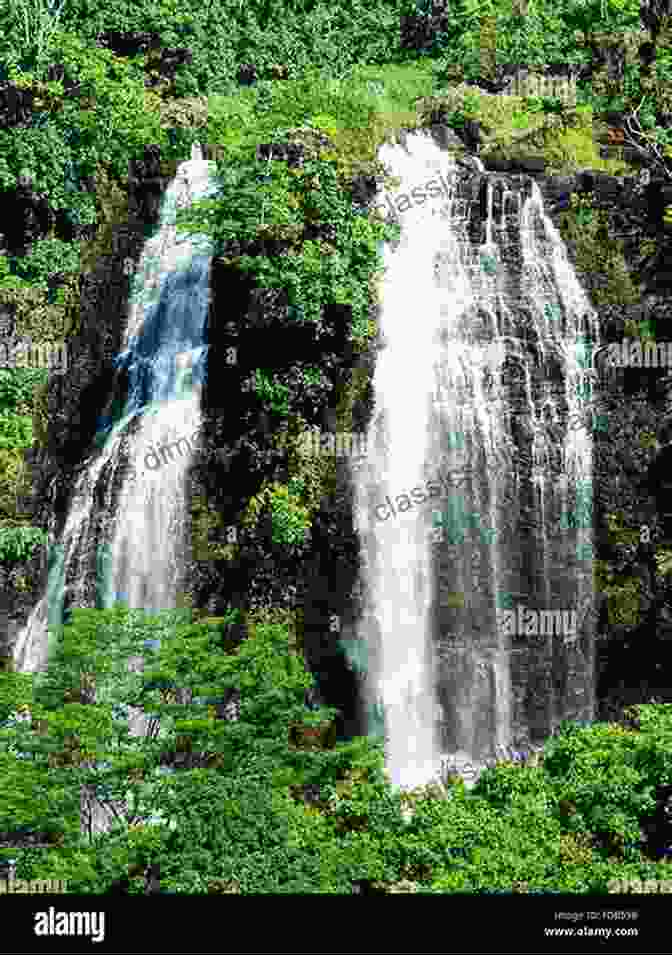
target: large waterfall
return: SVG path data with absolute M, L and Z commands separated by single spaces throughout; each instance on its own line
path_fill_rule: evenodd
M 545 214 L 538 186 L 528 177 L 487 174 L 478 160 L 456 161 L 423 133 L 414 133 L 401 145 L 385 145 L 378 155 L 401 185 L 382 194 L 380 207 L 391 209 L 401 228 L 400 244 L 385 249 L 380 318 L 382 346 L 374 377 L 375 407 L 367 438 L 368 460 L 355 474 L 356 520 L 361 540 L 363 609 L 358 638 L 366 643 L 368 667 L 365 688 L 370 730 L 385 733 L 388 771 L 394 784 L 411 788 L 442 776 L 447 761 L 458 770 L 542 741 L 565 719 L 593 718 L 593 644 L 590 633 L 592 592 L 591 395 L 593 373 L 585 356 L 598 337 L 598 321 L 567 260 L 561 238 Z
M 487 174 L 478 160 L 455 160 L 424 133 L 413 133 L 403 145 L 384 145 L 379 155 L 401 185 L 380 195 L 382 207 L 393 208 L 402 228 L 400 243 L 385 248 L 381 303 L 381 346 L 373 383 L 376 403 L 367 438 L 368 458 L 354 476 L 356 522 L 361 540 L 363 612 L 358 628 L 369 661 L 364 687 L 372 731 L 384 730 L 390 777 L 397 786 L 416 786 L 441 776 L 450 761 L 459 769 L 543 740 L 565 719 L 593 718 L 592 562 L 591 421 L 593 375 L 587 355 L 598 338 L 598 321 L 568 262 L 560 236 L 544 212 L 540 190 L 530 177 Z M 186 473 L 200 424 L 198 384 L 204 373 L 211 247 L 207 237 L 177 233 L 176 210 L 215 190 L 213 168 L 197 152 L 180 167 L 163 200 L 158 231 L 146 243 L 136 272 L 123 349 L 117 358 L 117 413 L 102 421 L 97 444 L 76 477 L 68 517 L 56 541 L 54 517 L 47 589 L 15 645 L 18 670 L 42 671 L 48 658 L 47 634 L 58 635 L 67 605 L 108 607 L 115 599 L 149 611 L 175 607 L 182 587 Z
M 14 648 L 16 669 L 26 672 L 44 671 L 52 646 L 64 619 L 64 610 L 71 605 L 108 607 L 119 599 L 130 607 L 156 612 L 175 607 L 182 585 L 185 512 L 185 478 L 200 426 L 199 382 L 203 379 L 206 350 L 204 335 L 208 309 L 211 242 L 206 236 L 177 232 L 176 211 L 215 191 L 214 163 L 206 162 L 197 146 L 190 160 L 181 164 L 163 199 L 157 231 L 146 243 L 135 272 L 123 348 L 116 360 L 118 392 L 114 397 L 117 414 L 101 420 L 95 449 L 80 468 L 64 528 L 57 541 L 52 532 L 47 592 L 34 609 Z

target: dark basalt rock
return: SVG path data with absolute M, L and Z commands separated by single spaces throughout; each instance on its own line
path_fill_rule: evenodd
M 10 83 L 3 83 L 0 87 L 0 128 L 4 130 L 22 126 L 29 126 L 32 120 L 33 104 L 37 96 L 36 92 L 30 89 L 20 89 Z
M 30 244 L 47 236 L 56 223 L 56 216 L 45 196 L 34 193 L 28 182 L 24 181 L 14 190 L 5 190 L 0 193 L 0 204 L 3 210 L 3 218 L 4 240 L 7 251 L 11 256 L 25 256 Z
M 370 203 L 375 197 L 378 188 L 375 176 L 369 175 L 361 174 L 354 177 L 351 184 L 351 188 L 353 204 L 363 211 L 366 210 Z
M 259 144 L 256 151 L 256 158 L 260 161 L 265 161 L 270 159 L 286 161 L 290 168 L 295 168 L 303 165 L 305 158 L 306 148 L 300 143 L 268 143 L 264 144 Z
M 464 150 L 464 144 L 462 140 L 455 131 L 444 123 L 438 122 L 430 125 L 430 132 L 435 143 L 442 149 L 455 149 Z
M 471 119 L 467 119 L 464 123 L 463 127 L 457 131 L 460 137 L 468 149 L 476 153 L 480 152 L 480 147 L 482 142 L 481 129 L 481 125 L 479 121 Z
M 130 164 L 129 175 L 129 218 L 130 222 L 157 223 L 162 195 L 171 178 L 162 173 L 161 154 L 160 147 L 154 144 L 145 147 L 143 158 Z
M 434 46 L 438 35 L 448 30 L 450 23 L 450 19 L 447 0 L 432 0 L 431 10 L 426 14 L 415 14 L 402 16 L 400 26 L 402 48 L 423 52 L 430 52 Z
M 193 61 L 193 51 L 188 48 L 167 48 L 162 50 L 158 56 L 154 55 L 148 58 L 145 70 L 147 74 L 156 71 L 158 76 L 148 75 L 145 85 L 152 88 L 166 81 L 172 82 L 175 78 L 178 68 L 183 65 L 190 65 Z
M 253 64 L 243 64 L 238 68 L 237 75 L 237 82 L 243 86 L 253 86 L 258 80 L 258 75 L 256 66 Z
M 179 67 L 193 62 L 193 51 L 188 47 L 162 48 L 159 35 L 154 32 L 143 32 L 105 31 L 98 34 L 97 45 L 110 50 L 120 57 L 133 57 L 141 54 L 150 54 L 145 65 L 146 85 L 151 88 L 167 80 L 172 82 Z M 159 76 L 151 75 L 154 70 Z
M 158 34 L 153 32 L 109 31 L 99 33 L 96 41 L 98 46 L 109 49 L 119 57 L 134 57 L 141 53 L 145 53 L 152 49 L 160 49 L 160 39 Z
M 542 157 L 527 157 L 510 159 L 494 158 L 486 160 L 486 168 L 490 171 L 496 172 L 523 173 L 534 175 L 544 173 L 546 166 L 546 160 Z
M 47 82 L 60 81 L 63 86 L 63 97 L 68 97 L 78 94 L 81 88 L 81 84 L 67 76 L 65 65 L 57 63 L 49 66 L 47 72 Z

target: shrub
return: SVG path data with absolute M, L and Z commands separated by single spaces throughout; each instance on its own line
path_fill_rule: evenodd
M 12 449 L 23 448 L 31 446 L 33 441 L 32 430 L 32 416 L 18 415 L 12 412 L 6 411 L 0 413 L 0 449 Z
M 35 390 L 39 385 L 45 383 L 48 379 L 48 369 L 16 368 L 14 369 L 0 369 L 0 412 L 22 413 L 30 410 Z
M 555 814 L 568 832 L 593 834 L 604 851 L 627 860 L 638 859 L 642 822 L 656 811 L 656 788 L 672 783 L 672 759 L 666 743 L 670 735 L 668 714 L 667 722 L 656 720 L 659 735 L 636 733 L 615 724 L 599 723 L 583 728 L 564 722 L 560 733 L 549 741 L 545 747 L 544 770 L 550 779 L 557 798 Z

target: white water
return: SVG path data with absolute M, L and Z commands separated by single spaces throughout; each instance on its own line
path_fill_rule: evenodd
M 550 425 L 561 426 L 562 397 L 547 375 L 551 360 L 562 370 L 563 392 L 570 420 L 587 407 L 575 388 L 591 378 L 578 364 L 576 344 L 584 315 L 597 342 L 598 321 L 569 264 L 560 237 L 545 214 L 538 186 L 505 188 L 497 213 L 493 212 L 496 177 L 489 177 L 482 244 L 469 236 L 464 196 L 457 195 L 457 165 L 424 134 L 411 134 L 403 146 L 383 146 L 378 156 L 401 183 L 389 192 L 398 198 L 442 175 L 448 193 L 398 212 L 403 235 L 399 249 L 384 248 L 385 273 L 381 286 L 381 348 L 374 377 L 375 408 L 367 437 L 368 461 L 355 475 L 356 520 L 361 542 L 364 610 L 357 637 L 367 643 L 370 666 L 364 686 L 373 731 L 376 704 L 383 712 L 387 769 L 393 783 L 407 789 L 439 777 L 443 760 L 480 767 L 492 754 L 509 752 L 520 735 L 521 714 L 514 701 L 511 642 L 496 628 L 495 611 L 502 594 L 532 594 L 544 608 L 569 599 L 579 609 L 592 597 L 591 566 L 577 559 L 576 541 L 591 542 L 590 528 L 557 539 L 558 514 L 571 509 L 571 490 L 591 477 L 591 438 L 585 427 L 566 432 L 558 445 Z M 591 711 L 591 649 L 567 648 L 563 664 L 587 699 L 583 712 Z M 432 513 L 450 512 L 453 534 L 469 511 L 485 539 L 478 543 L 475 529 L 446 543 L 432 533 Z M 467 471 L 461 486 L 445 487 L 423 503 L 408 504 L 411 489 L 424 488 L 439 475 L 461 467 Z M 546 696 L 548 734 L 560 722 L 571 698 L 556 697 L 551 680 Z M 536 667 L 557 668 L 557 652 L 548 641 L 531 664 L 530 681 Z M 378 521 L 374 508 L 406 494 L 406 500 L 391 517 Z M 509 380 L 512 361 L 522 377 L 515 394 L 503 379 L 506 358 Z M 463 596 L 463 605 L 451 612 L 446 592 Z M 506 253 L 515 245 L 520 265 L 510 266 Z M 560 321 L 543 310 L 547 303 L 559 310 Z M 534 361 L 524 339 L 536 344 L 538 359 Z M 525 512 L 523 502 L 530 493 L 536 497 Z M 514 441 L 514 420 L 524 436 Z M 462 435 L 461 451 L 449 438 Z M 529 466 L 520 458 L 529 446 Z
M 69 511 L 61 537 L 51 545 L 49 586 L 16 641 L 14 657 L 18 671 L 31 672 L 44 671 L 62 622 L 66 588 L 70 604 L 83 607 L 92 605 L 84 583 L 92 578 L 94 554 L 105 568 L 104 581 L 97 577 L 98 605 L 107 606 L 122 599 L 129 607 L 151 611 L 174 608 L 179 595 L 185 513 L 184 479 L 192 457 L 183 439 L 197 439 L 200 422 L 199 390 L 188 378 L 202 375 L 205 348 L 203 338 L 209 295 L 210 242 L 205 236 L 177 234 L 176 212 L 214 189 L 214 163 L 205 162 L 199 149 L 193 149 L 192 159 L 181 164 L 162 201 L 159 230 L 145 244 L 134 278 L 134 287 L 122 352 L 116 362 L 128 370 L 129 390 L 120 420 L 108 428 L 103 447 L 86 460 L 76 481 Z
M 369 450 L 368 468 L 357 483 L 357 517 L 362 538 L 367 542 L 368 589 L 370 604 L 375 614 L 380 643 L 374 644 L 370 632 L 359 636 L 373 645 L 367 659 L 378 661 L 368 674 L 371 679 L 367 691 L 370 706 L 380 700 L 385 714 L 388 772 L 394 785 L 412 787 L 438 775 L 439 753 L 434 731 L 436 703 L 434 695 L 430 636 L 431 580 L 429 575 L 430 549 L 427 512 L 417 506 L 401 515 L 378 521 L 371 510 L 386 496 L 424 484 L 428 456 L 433 359 L 437 345 L 435 321 L 440 309 L 435 282 L 433 252 L 439 247 L 445 228 L 438 215 L 439 205 L 431 207 L 414 206 L 404 214 L 401 243 L 397 250 L 384 249 L 385 274 L 380 295 L 383 303 L 381 330 L 386 345 L 379 354 L 374 377 L 376 404 L 366 443 Z M 436 170 L 399 148 L 383 146 L 379 155 L 402 181 L 398 191 L 410 194 L 411 187 L 429 180 Z
M 444 757 L 478 766 L 493 752 L 503 753 L 515 743 L 517 717 L 511 642 L 497 631 L 494 614 L 501 593 L 533 594 L 545 607 L 570 598 L 578 605 L 592 594 L 591 571 L 575 555 L 576 537 L 591 542 L 590 530 L 559 540 L 554 530 L 560 513 L 571 508 L 573 488 L 591 475 L 591 440 L 586 428 L 567 431 L 558 443 L 551 428 L 563 426 L 563 403 L 571 418 L 586 406 L 575 389 L 589 378 L 577 363 L 576 343 L 584 313 L 597 341 L 597 320 L 568 263 L 560 238 L 546 217 L 535 185 L 526 197 L 508 190 L 518 204 L 515 238 L 523 269 L 516 271 L 504 258 L 510 239 L 493 212 L 494 185 L 488 182 L 484 243 L 479 247 L 468 238 L 454 162 L 425 135 L 408 136 L 407 148 L 384 146 L 379 156 L 402 182 L 393 192 L 407 194 L 442 173 L 450 192 L 400 212 L 403 233 L 399 249 L 385 248 L 381 327 L 384 342 L 374 376 L 375 408 L 366 443 L 370 456 L 356 478 L 356 520 L 362 543 L 363 585 L 367 606 L 358 637 L 367 642 L 370 666 L 365 687 L 369 708 L 383 704 L 388 772 L 395 785 L 410 788 L 438 777 Z M 177 237 L 174 210 L 210 190 L 210 167 L 196 146 L 163 199 L 160 230 L 146 245 L 136 275 L 143 301 L 132 304 L 119 365 L 129 372 L 130 391 L 121 419 L 109 431 L 104 447 L 83 464 L 64 529 L 52 552 L 49 586 L 15 645 L 18 670 L 42 670 L 48 658 L 47 621 L 56 634 L 63 617 L 64 587 L 73 606 L 92 604 L 84 584 L 92 578 L 92 552 L 103 554 L 106 571 L 99 585 L 99 605 L 108 606 L 115 598 L 148 611 L 175 607 L 181 587 L 185 475 L 191 455 L 181 454 L 155 468 L 149 453 L 197 433 L 200 422 L 198 393 L 183 382 L 188 370 L 202 369 L 210 255 L 207 241 Z M 440 470 L 458 464 L 468 470 L 466 482 L 378 521 L 374 508 L 435 480 Z M 468 511 L 477 527 L 493 535 L 478 544 L 476 532 L 456 544 L 437 539 L 432 521 L 439 508 L 459 525 Z M 550 728 L 557 725 L 568 702 L 550 684 L 544 718 Z M 589 649 L 566 650 L 579 676 L 590 669 Z M 536 367 L 552 359 L 563 372 L 559 391 Z M 463 435 L 464 451 L 445 453 L 447 436 Z M 514 364 L 520 373 L 516 400 L 504 372 Z M 445 592 L 461 594 L 465 604 L 451 611 Z M 538 652 L 543 666 L 555 656 L 550 643 Z M 523 330 L 538 351 L 536 366 L 523 339 Z M 560 309 L 561 322 L 544 311 L 546 301 Z M 521 503 L 531 487 L 535 497 L 528 514 Z M 526 521 L 532 525 L 524 544 L 517 540 Z M 520 459 L 529 438 L 529 469 Z M 491 271 L 483 266 L 485 252 L 497 266 Z M 526 440 L 513 437 L 514 423 L 522 428 Z

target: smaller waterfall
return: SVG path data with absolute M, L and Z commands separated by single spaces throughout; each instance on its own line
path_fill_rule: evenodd
M 163 198 L 158 229 L 146 242 L 133 281 L 124 345 L 115 363 L 120 374 L 112 408 L 117 414 L 102 415 L 93 450 L 76 477 L 70 507 L 59 541 L 50 544 L 48 586 L 14 645 L 14 659 L 19 672 L 33 672 L 39 680 L 64 629 L 66 600 L 71 606 L 106 608 L 122 600 L 128 607 L 153 612 L 176 608 L 184 565 L 185 479 L 201 424 L 199 388 L 204 376 L 207 347 L 204 342 L 209 300 L 209 278 L 212 249 L 210 237 L 177 231 L 177 211 L 216 191 L 215 164 L 204 161 L 201 146 L 193 144 L 190 160 L 181 163 Z M 94 787 L 84 786 L 81 793 L 80 826 L 89 836 L 107 829 L 114 818 L 123 818 L 128 809 L 124 800 L 115 805 L 99 796 Z M 145 737 L 155 734 L 154 719 L 140 708 L 125 707 L 130 735 Z M 140 656 L 128 660 L 128 671 L 142 672 L 145 660 Z M 107 692 L 104 686 L 94 687 L 99 700 Z
M 180 587 L 182 533 L 185 512 L 184 481 L 200 426 L 199 384 L 203 378 L 207 351 L 203 337 L 209 303 L 210 237 L 179 232 L 176 225 L 177 211 L 215 192 L 214 163 L 203 161 L 201 147 L 195 143 L 189 160 L 180 165 L 162 200 L 159 227 L 146 243 L 133 279 L 124 345 L 115 362 L 127 385 L 115 399 L 116 419 L 102 417 L 95 448 L 76 477 L 69 512 L 58 542 L 51 531 L 48 586 L 14 645 L 14 659 L 20 672 L 43 671 L 64 620 L 64 604 L 85 607 L 95 603 L 104 608 L 119 599 L 131 607 L 154 612 L 174 607 Z

